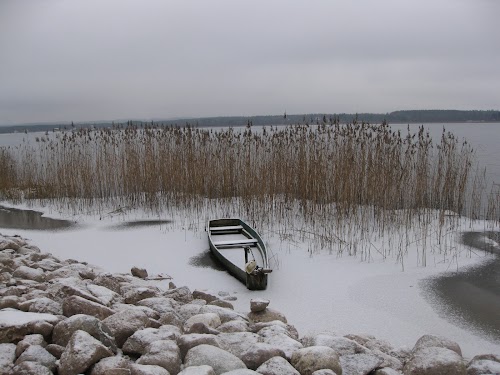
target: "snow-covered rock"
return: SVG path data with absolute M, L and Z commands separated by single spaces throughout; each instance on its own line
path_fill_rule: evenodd
M 500 374 L 500 361 L 496 361 L 489 359 L 474 359 L 467 365 L 467 375 L 472 375 L 493 374 Z
M 202 299 L 209 303 L 217 299 L 218 299 L 218 297 L 208 292 L 199 290 L 194 290 L 192 293 L 193 300 L 194 299 Z
M 34 345 L 38 345 L 44 347 L 48 346 L 43 336 L 39 334 L 33 334 L 31 335 L 26 335 L 22 340 L 17 343 L 15 353 L 16 357 L 19 357 L 29 346 Z
M 277 356 L 281 357 L 285 357 L 283 350 L 271 345 L 265 343 L 257 342 L 245 351 L 238 356 L 245 364 L 249 369 L 255 370 L 265 362 L 270 359 Z
M 17 310 L 8 308 L 6 309 L 0 310 L 0 343 L 16 343 L 29 334 L 40 334 L 46 337 L 50 335 L 53 328 L 53 324 L 59 322 L 59 317 L 51 314 L 24 312 Z
M 76 375 L 84 372 L 97 362 L 103 358 L 113 356 L 113 353 L 99 341 L 86 332 L 78 330 L 71 337 L 60 359 L 58 371 L 59 375 Z
M 291 360 L 293 353 L 299 349 L 304 348 L 302 344 L 296 340 L 293 339 L 286 334 L 282 333 L 277 333 L 269 336 L 264 336 L 262 340 L 266 343 L 277 348 L 281 349 L 284 353 L 287 360 Z
M 25 311 L 42 313 L 46 313 L 56 315 L 63 315 L 63 311 L 61 303 L 59 303 L 49 298 L 45 297 L 41 297 L 39 298 L 31 299 L 23 302 L 19 304 L 19 309 Z
M 218 314 L 222 324 L 234 320 L 240 320 L 249 321 L 245 315 L 235 311 L 221 307 L 213 305 L 205 305 L 200 308 L 199 312 L 200 314 L 209 313 L 214 313 Z
M 258 373 L 252 370 L 248 369 L 235 369 L 237 370 L 233 370 L 226 372 L 224 372 L 223 375 L 258 375 Z
M 242 320 L 233 320 L 222 324 L 216 328 L 218 331 L 224 333 L 245 332 L 249 331 L 249 328 L 248 323 Z
M 136 288 L 132 288 L 124 294 L 125 303 L 131 304 L 135 304 L 140 301 L 147 298 L 151 298 L 160 297 L 161 293 L 157 288 L 151 287 L 140 287 Z
M 129 366 L 133 363 L 129 359 L 121 356 L 114 356 L 112 357 L 107 357 L 102 359 L 93 366 L 91 370 L 89 375 L 106 375 L 118 373 L 117 369 L 122 369 L 129 373 Z
M 444 337 L 433 335 L 424 335 L 418 339 L 412 351 L 414 353 L 419 350 L 423 348 L 436 347 L 446 348 L 451 350 L 455 352 L 460 356 L 462 356 L 462 352 L 460 346 L 455 342 Z
M 29 375 L 53 375 L 53 372 L 46 367 L 41 364 L 36 362 L 27 361 L 19 364 L 14 367 L 10 373 L 10 374 Z
M 314 371 L 312 375 L 339 375 L 333 371 L 334 370 L 326 369 L 320 369 L 322 370 L 318 370 Z
M 185 286 L 184 287 L 180 287 L 173 289 L 168 289 L 170 290 L 164 292 L 164 296 L 167 297 L 172 298 L 177 301 L 183 303 L 188 303 L 192 301 L 193 299 L 192 294 L 189 288 Z
M 71 296 L 64 299 L 62 305 L 63 311 L 63 315 L 68 317 L 79 314 L 83 314 L 93 316 L 101 320 L 102 320 L 116 313 L 111 309 L 99 303 L 94 302 L 86 299 L 79 296 Z
M 195 366 L 206 365 L 211 366 L 216 374 L 219 375 L 232 370 L 239 369 L 245 369 L 246 367 L 244 363 L 239 358 L 224 350 L 211 345 L 199 345 L 189 350 L 186 355 L 184 362 L 186 366 Z
M 110 330 L 116 341 L 118 347 L 122 347 L 126 340 L 134 333 L 138 330 L 151 327 L 151 321 L 145 313 L 141 311 L 131 309 L 129 310 L 123 310 L 112 315 L 102 321 Z
M 247 351 L 260 341 L 260 337 L 256 334 L 249 332 L 238 332 L 236 333 L 222 333 L 217 336 L 217 339 L 221 348 L 227 351 L 240 358 L 243 353 Z
M 135 266 L 131 268 L 131 272 L 132 276 L 137 277 L 142 279 L 146 279 L 148 277 L 148 273 L 146 269 L 144 268 L 140 268 Z
M 287 320 L 284 314 L 276 310 L 268 308 L 264 310 L 255 312 L 249 312 L 247 316 L 250 321 L 255 323 L 258 322 L 269 322 L 274 320 L 278 320 L 284 322 L 282 323 L 287 323 Z
M 98 299 L 99 299 L 102 304 L 109 307 L 117 303 L 121 303 L 123 299 L 122 296 L 110 289 L 106 287 L 90 283 L 87 286 L 88 291 Z
M 45 279 L 44 271 L 41 269 L 37 269 L 25 266 L 19 266 L 13 273 L 13 277 L 20 279 L 32 280 L 38 282 L 43 282 Z
M 215 373 L 212 367 L 207 365 L 203 365 L 199 366 L 192 366 L 184 368 L 178 375 L 215 375 Z
M 313 346 L 300 349 L 294 352 L 291 359 L 291 363 L 296 370 L 298 370 L 301 375 L 311 375 L 314 371 L 322 369 L 330 369 L 339 374 L 341 374 L 342 370 L 339 357 L 333 349 L 323 346 Z
M 153 297 L 151 298 L 146 298 L 139 301 L 136 305 L 147 307 L 156 311 L 161 315 L 162 315 L 168 312 L 172 312 L 176 310 L 179 306 L 178 302 L 171 298 L 163 297 Z
M 214 313 L 206 313 L 202 314 L 198 314 L 191 317 L 185 321 L 183 328 L 185 332 L 189 332 L 193 324 L 198 323 L 202 323 L 211 328 L 216 328 L 221 324 L 221 320 L 218 314 Z
M 372 354 L 365 354 L 361 353 L 359 354 L 352 354 L 344 355 L 340 357 L 340 361 L 343 375 L 366 375 L 370 373 L 381 365 L 383 361 L 382 359 Z
M 17 359 L 15 363 L 17 365 L 23 362 L 36 362 L 48 368 L 49 370 L 54 371 L 56 367 L 56 362 L 57 358 L 50 354 L 46 349 L 39 345 L 31 345 L 22 352 L 22 353 Z
M 148 346 L 155 341 L 162 340 L 177 340 L 181 335 L 180 329 L 174 326 L 170 325 L 166 325 L 159 328 L 147 328 L 140 330 L 136 331 L 133 335 L 129 337 L 125 343 L 122 348 L 124 353 L 139 354 L 145 354 Z
M 360 353 L 366 353 L 367 349 L 356 342 L 345 337 L 339 336 L 333 336 L 326 334 L 319 334 L 312 337 L 310 346 L 326 346 L 331 348 L 336 351 L 339 356 L 350 355 Z
M 185 334 L 180 337 L 177 341 L 181 354 L 181 358 L 183 359 L 188 351 L 192 348 L 196 346 L 205 344 L 206 345 L 210 345 L 220 347 L 219 342 L 216 335 L 210 334 Z
M 439 347 L 424 347 L 414 352 L 412 356 L 405 365 L 403 371 L 404 375 L 466 375 L 466 366 L 461 356 L 454 351 L 447 348 Z
M 108 348 L 114 352 L 116 352 L 117 347 L 113 334 L 106 324 L 103 323 L 98 319 L 92 316 L 81 314 L 74 315 L 62 321 L 55 326 L 53 330 L 52 339 L 52 343 L 62 346 L 66 346 L 73 334 L 78 330 L 85 331 L 99 341 Z
M 255 298 L 250 300 L 250 308 L 251 312 L 258 312 L 263 311 L 266 309 L 270 302 L 269 300 L 260 298 Z
M 170 374 L 167 370 L 160 366 L 156 365 L 146 365 L 140 364 L 134 363 L 136 364 L 131 364 L 129 368 L 130 370 L 130 375 L 170 375 Z
M 175 341 L 169 340 L 159 340 L 153 342 L 147 346 L 145 353 L 136 362 L 137 364 L 148 365 L 156 365 L 162 367 L 172 374 L 176 374 L 180 371 L 181 359 L 180 351 Z
M 11 343 L 1 343 L 0 346 L 0 369 L 4 369 L 7 370 L 14 365 L 14 362 L 16 358 L 16 345 Z
M 208 305 L 212 305 L 217 306 L 228 309 L 234 310 L 234 305 L 227 301 L 219 299 L 216 299 L 216 300 L 209 302 Z
M 285 359 L 281 357 L 273 357 L 265 362 L 255 370 L 259 373 L 265 375 L 300 375 L 298 371 Z

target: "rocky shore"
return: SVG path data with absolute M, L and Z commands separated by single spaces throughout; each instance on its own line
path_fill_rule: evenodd
M 429 335 L 422 336 L 411 349 L 395 348 L 389 343 L 369 335 L 350 334 L 343 336 L 327 333 L 301 337 L 283 314 L 269 307 L 269 300 L 252 299 L 247 313 L 234 311 L 231 302 L 234 297 L 224 292 L 213 293 L 176 286 L 172 281 L 165 289 L 149 278 L 146 270 L 133 267 L 130 274 L 111 274 L 95 266 L 73 260 L 61 260 L 20 238 L 0 235 L 0 374 L 121 375 L 176 375 L 243 375 L 247 374 L 282 375 L 370 374 L 375 375 L 408 374 L 420 375 L 427 374 L 500 374 L 500 357 L 499 353 L 479 355 L 467 361 L 463 358 L 459 344 L 445 338 Z

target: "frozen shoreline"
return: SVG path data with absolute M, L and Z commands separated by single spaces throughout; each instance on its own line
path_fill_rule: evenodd
M 128 272 L 132 265 L 144 267 L 151 273 L 166 273 L 173 277 L 176 285 L 185 285 L 192 289 L 223 290 L 236 295 L 238 299 L 234 304 L 237 311 L 246 311 L 250 298 L 261 297 L 271 300 L 276 309 L 285 313 L 291 324 L 295 325 L 301 336 L 326 331 L 342 334 L 351 333 L 368 333 L 390 342 L 396 346 L 412 347 L 418 338 L 426 334 L 441 335 L 460 343 L 465 357 L 471 358 L 479 353 L 500 353 L 500 343 L 484 337 L 478 332 L 461 327 L 440 316 L 439 311 L 431 306 L 419 286 L 419 282 L 431 276 L 473 266 L 492 259 L 492 255 L 467 251 L 464 245 L 456 244 L 460 249 L 455 263 L 445 262 L 440 254 L 428 254 L 426 267 L 418 266 L 415 261 L 417 254 L 408 254 L 404 273 L 395 259 L 375 260 L 363 263 L 356 257 L 330 255 L 323 253 L 311 255 L 304 244 L 283 242 L 268 232 L 266 237 L 275 256 L 275 267 L 267 291 L 251 292 L 226 272 L 212 269 L 193 266 L 191 260 L 209 249 L 202 223 L 199 227 L 183 227 L 179 224 L 157 224 L 150 226 L 122 227 L 123 221 L 145 218 L 139 215 L 117 218 L 112 217 L 101 220 L 89 217 L 78 217 L 78 221 L 83 223 L 77 228 L 53 232 L 28 230 L 0 229 L 3 235 L 21 235 L 43 250 L 63 259 L 71 258 L 97 265 L 111 272 Z

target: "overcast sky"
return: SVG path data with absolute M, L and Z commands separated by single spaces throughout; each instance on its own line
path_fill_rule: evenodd
M 157 118 L 296 113 L 385 112 L 402 109 L 500 109 L 500 0 L 247 0 L 136 0 L 52 0 L 44 1 L 0 0 L 0 124 L 52 121 L 74 121 L 140 118 Z

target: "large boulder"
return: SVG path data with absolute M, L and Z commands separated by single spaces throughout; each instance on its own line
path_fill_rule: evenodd
M 114 337 L 118 346 L 121 347 L 132 334 L 141 329 L 148 328 L 151 326 L 151 322 L 148 316 L 144 312 L 130 309 L 118 312 L 110 316 L 102 321 L 110 330 Z
M 81 314 L 71 316 L 67 319 L 62 321 L 55 326 L 53 330 L 52 339 L 53 344 L 56 344 L 62 346 L 66 346 L 73 334 L 78 330 L 85 331 L 99 341 L 104 345 L 114 352 L 116 352 L 117 348 L 113 334 L 107 326 L 95 317 Z
M 1 344 L 0 345 L 0 369 L 4 369 L 7 370 L 13 366 L 16 358 L 16 345 L 11 343 L 3 343 Z
M 210 345 L 220 347 L 219 342 L 216 335 L 210 334 L 185 334 L 180 337 L 177 341 L 181 354 L 181 358 L 183 359 L 188 351 L 192 348 L 199 345 Z
M 59 322 L 59 317 L 51 314 L 24 312 L 17 310 L 8 308 L 6 309 L 0 310 L 0 343 L 16 343 L 29 334 L 40 334 L 47 338 L 52 333 L 53 325 Z
M 106 287 L 94 284 L 88 284 L 87 287 L 88 291 L 98 299 L 99 299 L 102 304 L 109 307 L 115 304 L 123 301 L 122 296 L 110 289 Z
M 132 362 L 127 358 L 120 356 L 115 356 L 111 357 L 107 357 L 102 359 L 93 366 L 90 372 L 90 375 L 107 375 L 119 373 L 119 369 L 125 370 L 129 374 L 130 372 L 129 367 Z
M 322 369 L 329 369 L 340 375 L 342 374 L 342 369 L 339 356 L 333 349 L 323 346 L 312 346 L 310 347 L 300 349 L 294 352 L 291 359 L 291 363 L 296 370 L 302 375 L 311 375 L 314 371 Z
M 293 353 L 299 349 L 303 348 L 303 345 L 286 334 L 282 333 L 278 333 L 271 335 L 262 337 L 263 342 L 280 349 L 283 351 L 287 360 L 291 360 Z
M 246 367 L 244 363 L 239 358 L 224 350 L 211 345 L 199 345 L 189 350 L 186 355 L 184 363 L 186 367 L 193 366 L 207 365 L 212 367 L 216 375 L 219 375 L 232 370 L 239 369 L 245 369 Z
M 113 356 L 113 352 L 111 351 L 99 341 L 86 332 L 78 330 L 71 337 L 66 348 L 61 357 L 59 364 L 58 375 L 75 375 L 83 373 L 93 365 L 103 358 Z
M 414 353 L 419 350 L 423 348 L 436 347 L 446 348 L 451 350 L 455 352 L 460 356 L 462 356 L 462 352 L 460 346 L 455 342 L 444 337 L 433 335 L 424 335 L 418 339 L 412 351 Z
M 239 313 L 229 309 L 213 305 L 205 305 L 200 308 L 199 312 L 200 314 L 209 313 L 213 313 L 218 314 L 222 324 L 234 320 L 241 320 L 248 321 L 244 314 Z
M 45 348 L 47 345 L 47 343 L 42 335 L 38 334 L 34 334 L 30 335 L 26 335 L 22 340 L 17 343 L 15 353 L 16 357 L 19 357 L 29 346 L 33 345 L 37 345 L 41 346 Z
M 17 365 L 13 368 L 9 374 L 20 375 L 53 375 L 53 373 L 50 369 L 43 365 L 37 362 L 26 361 Z
M 345 337 L 339 336 L 333 336 L 326 334 L 318 334 L 311 339 L 311 346 L 326 346 L 331 348 L 336 351 L 339 356 L 349 355 L 361 353 L 366 353 L 367 349 L 356 342 Z
M 179 307 L 179 303 L 172 298 L 162 297 L 152 297 L 150 298 L 146 298 L 139 301 L 136 305 L 147 307 L 156 311 L 161 315 L 170 312 L 174 312 Z
M 249 331 L 249 328 L 248 323 L 242 320 L 231 320 L 218 326 L 217 329 L 220 332 L 224 333 L 245 332 Z
M 365 375 L 369 374 L 376 369 L 382 364 L 383 360 L 375 355 L 371 354 L 364 354 L 352 354 L 344 355 L 340 357 L 340 361 L 342 369 L 342 373 L 345 375 Z
M 260 322 L 268 322 L 276 320 L 282 321 L 283 323 L 287 323 L 287 320 L 284 314 L 276 310 L 268 308 L 265 309 L 265 310 L 253 312 L 253 311 L 249 312 L 247 316 L 250 321 L 255 323 Z
M 158 340 L 148 345 L 146 349 L 146 353 L 139 358 L 136 363 L 144 365 L 156 365 L 162 367 L 172 374 L 176 374 L 180 371 L 181 361 L 180 351 L 175 341 L 169 340 Z
M 467 372 L 465 364 L 461 356 L 454 351 L 447 348 L 437 347 L 425 347 L 416 351 L 405 365 L 403 371 L 404 375 L 466 375 Z
M 256 344 L 260 341 L 260 337 L 256 334 L 248 332 L 240 332 L 238 333 L 222 333 L 217 335 L 217 339 L 221 348 L 231 353 L 241 359 L 241 355 L 251 349 Z
M 300 375 L 300 373 L 285 359 L 281 357 L 273 357 L 265 362 L 257 368 L 257 372 L 263 375 Z
M 158 288 L 152 287 L 138 287 L 128 290 L 124 295 L 125 303 L 131 304 L 135 304 L 142 300 L 147 298 L 151 298 L 160 297 L 160 292 Z
M 46 349 L 39 345 L 31 345 L 19 356 L 15 363 L 17 365 L 23 362 L 36 362 L 46 367 L 52 371 L 54 371 L 56 367 L 56 357 L 49 353 Z
M 129 337 L 123 346 L 123 352 L 133 354 L 145 354 L 148 346 L 152 343 L 159 340 L 177 340 L 181 335 L 181 331 L 176 326 L 166 325 L 159 328 L 147 328 L 140 330 L 136 331 L 133 335 Z
M 113 275 L 109 273 L 103 273 L 98 275 L 93 279 L 93 283 L 96 285 L 102 286 L 118 294 L 120 294 L 120 283 L 122 280 L 121 278 Z
M 171 375 L 167 370 L 160 366 L 156 365 L 146 365 L 134 363 L 130 365 L 129 370 L 130 368 L 130 375 Z
M 37 282 L 41 282 L 45 281 L 45 277 L 44 272 L 42 269 L 37 269 L 25 266 L 19 266 L 13 273 L 13 277 L 19 279 L 32 280 Z
M 194 290 L 192 293 L 193 300 L 194 299 L 200 299 L 204 300 L 208 303 L 209 303 L 218 299 L 218 297 L 208 292 L 199 290 Z
M 245 364 L 249 369 L 255 370 L 265 362 L 274 357 L 280 356 L 281 357 L 285 357 L 284 352 L 280 349 L 265 343 L 258 342 L 253 345 L 249 349 L 242 353 L 241 353 L 239 357 Z
M 184 368 L 178 375 L 215 375 L 215 373 L 212 367 L 207 365 L 203 365 L 199 366 L 192 366 Z
M 63 311 L 63 315 L 68 317 L 79 314 L 83 314 L 93 316 L 101 320 L 102 320 L 116 313 L 111 309 L 99 303 L 94 302 L 78 296 L 71 296 L 64 299 L 62 305 Z
M 467 375 L 472 375 L 493 374 L 500 374 L 500 362 L 488 359 L 474 359 L 467 365 Z
M 202 323 L 211 328 L 216 328 L 221 325 L 221 321 L 219 315 L 215 313 L 206 313 L 202 314 L 198 314 L 191 317 L 185 321 L 183 328 L 185 332 L 189 332 L 192 326 L 197 323 Z
M 192 294 L 189 288 L 184 286 L 185 287 L 179 287 L 174 289 L 170 289 L 164 292 L 164 296 L 170 298 L 172 298 L 177 301 L 185 304 L 191 302 L 193 299 Z
M 45 313 L 56 315 L 63 315 L 63 310 L 61 304 L 49 298 L 45 297 L 37 298 L 23 302 L 19 306 L 21 310 L 32 312 Z

